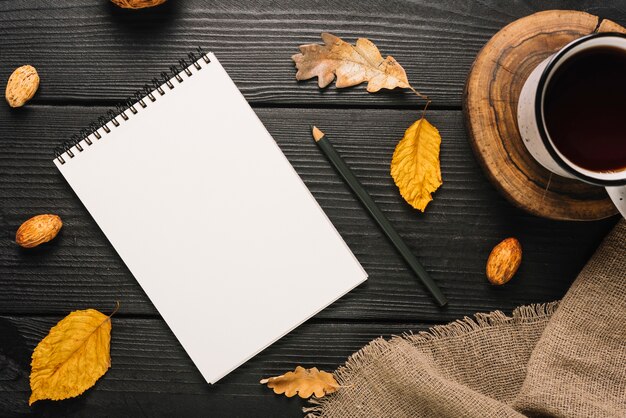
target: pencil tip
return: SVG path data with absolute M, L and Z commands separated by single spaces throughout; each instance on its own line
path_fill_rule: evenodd
M 316 142 L 320 141 L 324 136 L 324 133 L 319 129 L 315 126 L 311 125 L 312 133 L 313 137 Z

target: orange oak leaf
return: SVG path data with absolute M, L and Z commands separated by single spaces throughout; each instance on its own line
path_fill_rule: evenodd
M 339 386 L 331 373 L 321 371 L 314 367 L 310 369 L 306 369 L 298 365 L 295 370 L 276 377 L 267 378 L 260 381 L 261 384 L 265 384 L 277 394 L 284 394 L 288 397 L 292 397 L 297 394 L 302 398 L 310 398 L 313 394 L 318 398 L 334 392 L 338 390 Z

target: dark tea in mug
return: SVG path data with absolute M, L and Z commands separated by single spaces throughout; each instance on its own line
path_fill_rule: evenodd
M 543 106 L 543 116 L 546 129 L 555 148 L 572 163 L 582 168 L 596 172 L 617 172 L 626 169 L 626 50 L 611 46 L 598 46 L 581 51 L 570 57 L 557 68 L 546 87 Z

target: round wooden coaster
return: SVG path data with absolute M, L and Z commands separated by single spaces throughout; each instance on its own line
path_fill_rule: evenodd
M 527 77 L 540 62 L 574 39 L 599 31 L 626 31 L 626 29 L 609 20 L 600 21 L 598 17 L 580 11 L 549 10 L 537 13 L 513 22 L 494 35 L 478 54 L 469 73 L 464 96 L 464 109 L 470 142 L 477 158 L 491 181 L 507 199 L 515 205 L 538 216 L 561 220 L 593 220 L 605 218 L 616 214 L 617 210 L 609 199 L 604 189 L 552 174 L 533 159 L 524 146 L 517 127 L 517 103 L 521 89 Z

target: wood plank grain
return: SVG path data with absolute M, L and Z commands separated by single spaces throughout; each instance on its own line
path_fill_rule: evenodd
M 74 0 L 34 5 L 30 0 L 0 2 L 0 80 L 6 80 L 14 67 L 27 63 L 36 66 L 43 82 L 34 103 L 47 103 L 78 99 L 88 104 L 100 100 L 119 101 L 199 45 L 215 52 L 249 101 L 256 103 L 274 103 L 312 105 L 415 106 L 424 104 L 408 93 L 400 91 L 367 94 L 362 86 L 339 91 L 332 86 L 319 92 L 315 81 L 297 83 L 291 56 L 301 44 L 319 42 L 321 31 L 331 32 L 352 41 L 361 36 L 368 37 L 379 46 L 383 54 L 393 55 L 405 68 L 414 86 L 434 100 L 433 106 L 461 107 L 462 89 L 470 66 L 476 54 L 492 35 L 511 21 L 537 11 L 552 8 L 576 8 L 626 25 L 626 8 L 623 1 L 609 2 L 565 0 L 550 4 L 537 0 L 500 3 L 446 0 L 436 2 L 392 0 L 344 1 L 328 0 L 300 0 L 279 4 L 270 0 L 249 0 L 210 2 L 199 0 L 171 1 L 160 7 L 137 12 L 118 9 L 109 2 L 100 0 Z
M 31 413 L 41 416 L 204 416 L 233 417 L 302 416 L 300 409 L 305 403 L 297 398 L 289 399 L 277 395 L 257 382 L 262 378 L 281 374 L 299 365 L 331 371 L 344 362 L 348 356 L 376 337 L 424 330 L 427 326 L 417 323 L 382 324 L 324 323 L 309 321 L 267 349 L 214 385 L 207 384 L 164 322 L 158 319 L 130 319 L 113 317 L 111 349 L 112 367 L 96 385 L 80 397 L 60 402 L 42 401 L 28 407 L 30 362 L 32 350 L 62 316 L 38 318 L 27 317 L 0 317 L 0 417 L 21 416 Z
M 467 141 L 461 111 L 431 111 L 427 117 L 440 129 L 443 139 L 441 158 L 444 183 L 424 215 L 417 212 L 402 200 L 389 174 L 389 165 L 395 144 L 417 115 L 412 110 L 339 110 L 259 109 L 258 114 L 371 277 L 367 282 L 320 314 L 321 318 L 371 319 L 435 321 L 449 320 L 478 311 L 498 309 L 510 310 L 519 304 L 550 301 L 561 297 L 616 218 L 589 223 L 555 222 L 528 215 L 511 206 L 490 185 L 475 162 Z M 119 300 L 124 314 L 156 315 L 155 309 L 51 161 L 52 150 L 68 136 L 103 112 L 103 108 L 30 106 L 16 112 L 0 106 L 0 237 L 0 314 L 57 314 L 72 309 L 91 307 L 106 310 Z M 309 130 L 310 122 L 322 127 L 369 191 L 450 300 L 450 307 L 439 310 L 311 140 Z M 517 236 L 524 248 L 524 261 L 516 278 L 501 289 L 490 286 L 484 276 L 485 261 L 492 247 L 507 236 Z M 29 251 L 20 249 L 13 241 L 17 227 L 31 215 L 46 212 L 58 213 L 64 220 L 64 227 L 59 237 L 51 244 Z

